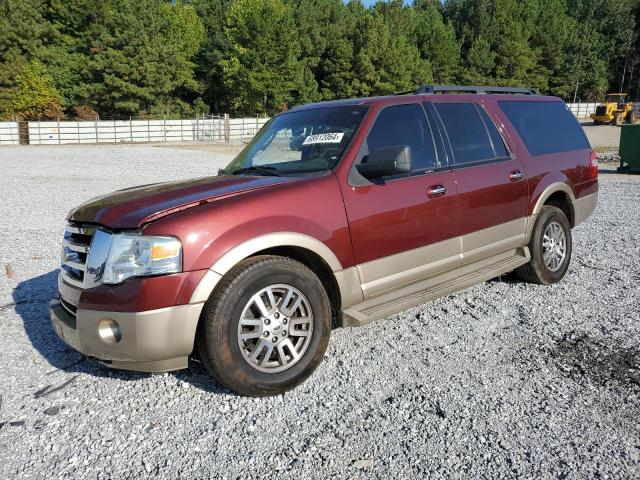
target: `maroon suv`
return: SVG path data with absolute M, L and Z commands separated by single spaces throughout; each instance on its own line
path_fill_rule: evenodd
M 69 213 L 59 278 L 59 298 L 51 302 L 50 311 L 55 332 L 70 346 L 110 367 L 155 372 L 187 368 L 187 358 L 195 349 L 213 377 L 234 391 L 249 395 L 269 395 L 289 390 L 307 378 L 322 360 L 334 319 L 348 326 L 361 325 L 514 270 L 525 281 L 548 285 L 559 281 L 568 269 L 572 245 L 571 229 L 592 214 L 597 202 L 597 159 L 578 123 L 560 99 L 536 95 L 530 90 L 478 87 L 424 87 L 414 94 L 327 102 L 297 107 L 273 118 L 219 176 L 126 189 L 90 201 Z

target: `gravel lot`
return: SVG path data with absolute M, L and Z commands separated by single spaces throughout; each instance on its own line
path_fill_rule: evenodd
M 592 121 L 581 120 L 581 124 L 592 146 L 599 151 L 609 149 L 617 151 L 619 147 L 621 127 L 619 127 L 608 125 L 603 125 L 595 126 Z
M 335 329 L 324 361 L 307 383 L 283 396 L 265 399 L 241 398 L 219 388 L 195 359 L 186 372 L 152 375 L 113 371 L 88 362 L 57 339 L 50 327 L 46 305 L 54 293 L 65 212 L 88 197 L 126 186 L 174 178 L 200 176 L 214 172 L 234 155 L 232 150 L 207 147 L 207 151 L 161 146 L 19 147 L 0 149 L 2 215 L 0 219 L 0 378 L 0 478 L 125 478 L 130 477 L 209 478 L 450 478 L 508 477 L 517 478 L 640 478 L 640 452 L 640 177 L 602 172 L 600 205 L 592 218 L 574 230 L 574 257 L 566 279 L 553 287 L 530 286 L 506 276 L 358 329 Z

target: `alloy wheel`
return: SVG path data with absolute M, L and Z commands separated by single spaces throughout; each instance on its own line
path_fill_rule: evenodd
M 303 293 L 294 286 L 283 284 L 274 284 L 262 289 L 251 297 L 243 309 L 238 325 L 238 343 L 244 359 L 255 369 L 267 373 L 277 373 L 289 369 L 301 359 L 309 345 L 313 331 L 314 318 L 310 303 Z
M 543 246 L 543 259 L 547 268 L 552 272 L 558 271 L 562 266 L 566 257 L 567 245 L 565 232 L 561 224 L 553 220 L 546 228 L 543 237 L 542 248 Z

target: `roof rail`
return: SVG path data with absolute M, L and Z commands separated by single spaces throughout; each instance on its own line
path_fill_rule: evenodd
M 425 85 L 427 86 L 422 86 L 413 92 L 415 94 L 432 94 L 450 92 L 454 93 L 459 92 L 481 94 L 488 94 L 492 93 L 505 94 L 514 94 L 537 95 L 537 91 L 533 89 L 525 88 L 502 87 L 496 86 L 472 86 L 450 85 Z

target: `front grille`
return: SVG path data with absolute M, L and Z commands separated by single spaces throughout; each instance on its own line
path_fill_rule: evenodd
M 597 106 L 596 111 L 596 115 L 601 116 L 607 115 L 606 114 L 606 106 Z
M 62 276 L 65 281 L 71 285 L 82 288 L 85 287 L 85 278 L 87 275 L 87 261 L 91 246 L 92 240 L 96 232 L 96 228 L 68 225 L 65 231 L 63 245 L 61 262 Z

